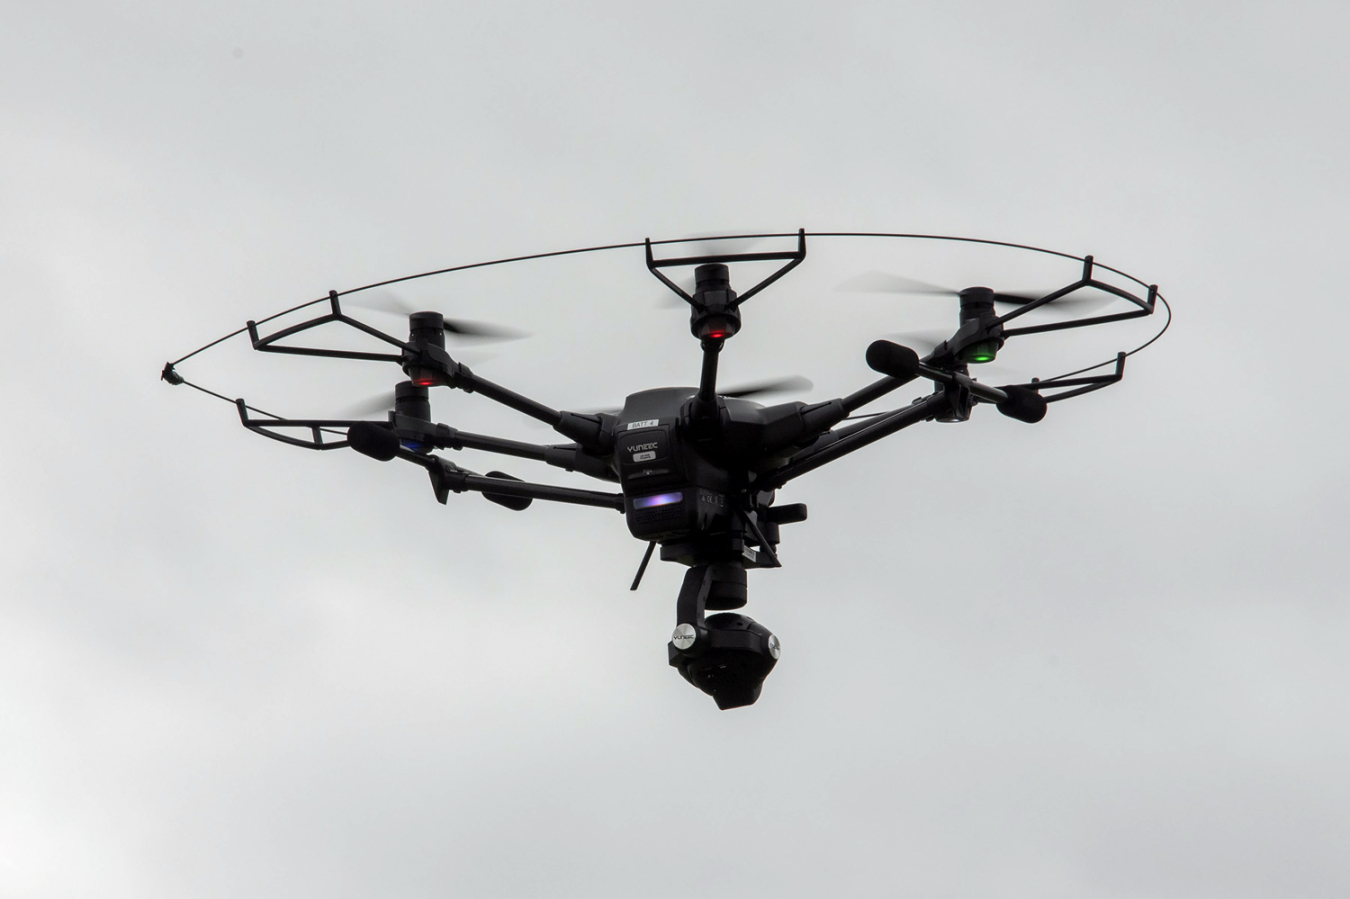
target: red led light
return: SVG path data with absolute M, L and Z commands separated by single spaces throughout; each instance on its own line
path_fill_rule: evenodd
M 437 370 L 421 367 L 411 367 L 408 371 L 409 379 L 413 385 L 420 387 L 425 387 L 438 386 L 446 383 L 443 377 Z
M 722 341 L 735 335 L 739 328 L 739 320 L 731 314 L 702 314 L 692 325 L 692 329 L 695 336 L 705 340 Z

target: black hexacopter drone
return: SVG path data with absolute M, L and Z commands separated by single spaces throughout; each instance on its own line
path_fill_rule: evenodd
M 647 269 L 690 306 L 690 330 L 703 349 L 699 387 L 663 387 L 631 393 L 618 413 L 585 414 L 554 409 L 478 376 L 447 353 L 445 335 L 473 333 L 473 327 L 433 311 L 411 313 L 407 340 L 391 336 L 344 314 L 338 292 L 329 292 L 327 314 L 265 336 L 251 320 L 244 329 L 258 351 L 397 363 L 404 373 L 386 421 L 284 419 L 234 400 L 245 428 L 293 445 L 324 450 L 347 446 L 378 461 L 401 459 L 427 469 L 437 500 L 446 504 L 449 493 L 476 492 L 509 509 L 524 510 L 536 499 L 609 508 L 624 513 L 631 535 L 649 543 L 631 588 L 636 588 L 658 544 L 661 558 L 688 566 L 676 605 L 677 624 L 668 646 L 669 664 L 724 709 L 753 704 L 779 656 L 779 640 L 763 626 L 735 610 L 747 604 L 747 568 L 781 567 L 776 550 L 782 525 L 806 520 L 805 504 L 775 505 L 776 491 L 790 481 L 919 421 L 966 422 L 976 404 L 990 404 L 1010 418 L 1034 424 L 1044 417 L 1049 403 L 1088 393 L 1121 380 L 1126 356 L 1050 379 L 993 387 L 970 377 L 969 365 L 990 362 L 1011 337 L 1101 324 L 1150 315 L 1161 298 L 1156 288 L 1106 266 L 1098 266 L 1148 288 L 1145 298 L 1094 278 L 1094 259 L 1084 256 L 1081 279 L 1041 296 L 1003 294 L 982 286 L 959 290 L 958 329 L 924 356 L 898 343 L 877 339 L 866 350 L 866 363 L 882 377 L 846 397 L 809 404 L 797 401 L 765 406 L 746 398 L 755 391 L 718 392 L 718 354 L 741 327 L 740 306 L 805 260 L 805 230 L 793 235 L 746 235 L 756 237 L 797 237 L 795 250 L 656 259 L 652 241 L 598 248 L 645 247 Z M 431 421 L 428 391 L 436 386 L 475 392 L 548 425 L 572 442 L 543 446 L 462 431 Z M 620 492 L 601 492 L 524 482 L 502 472 L 472 473 L 432 452 L 467 448 L 538 461 L 618 485 Z M 1094 288 L 1132 304 L 1128 311 L 1011 328 L 1010 323 L 1037 308 L 1059 303 L 1083 288 Z M 352 327 L 396 348 L 388 354 L 284 345 L 279 341 L 334 321 Z M 857 410 L 919 377 L 932 382 L 933 392 L 904 407 L 846 422 Z M 731 286 L 731 267 L 740 262 L 784 262 L 781 268 L 740 295 Z M 662 272 L 677 267 L 694 267 L 694 291 L 689 294 Z M 174 367 L 187 356 L 165 366 L 160 377 L 172 384 L 191 384 Z M 833 232 L 811 235 L 950 239 L 922 235 L 852 234 Z M 989 241 L 969 241 L 1050 253 L 1036 248 Z M 912 281 L 901 290 L 936 291 Z M 1114 364 L 1110 374 L 1084 374 Z

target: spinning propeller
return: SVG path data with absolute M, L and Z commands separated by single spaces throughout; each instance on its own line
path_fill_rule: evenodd
M 837 290 L 850 292 L 883 293 L 898 295 L 926 295 L 959 297 L 962 292 L 951 288 L 881 271 L 873 270 L 853 277 L 839 285 Z M 1102 308 L 1111 302 L 1109 298 L 1100 296 L 1086 296 L 1075 293 L 1054 300 L 1042 307 L 1046 309 L 1054 308 L 1067 311 L 1071 309 L 1076 312 L 1090 312 Z M 1009 293 L 994 291 L 993 302 L 1014 305 L 1023 305 L 1037 300 L 1049 292 L 1035 293 Z
M 529 333 L 509 327 L 485 322 L 447 317 L 443 320 L 445 333 L 461 338 L 489 341 L 513 340 L 528 337 Z M 368 299 L 363 295 L 343 301 L 348 305 L 379 312 L 407 316 L 423 311 L 406 299 L 387 290 L 371 291 Z
M 814 386 L 813 382 L 803 376 L 793 375 L 785 377 L 745 384 L 726 390 L 717 390 L 718 395 L 726 398 L 737 399 L 745 399 L 777 393 L 810 391 Z M 617 407 L 608 407 L 588 410 L 588 414 L 617 414 L 622 410 Z
M 367 416 L 394 411 L 397 398 L 395 391 L 390 390 L 366 398 L 343 408 L 342 413 L 345 417 L 361 418 Z
M 724 256 L 729 254 L 749 252 L 764 242 L 764 238 L 748 238 L 726 237 L 718 235 L 709 235 L 705 237 L 697 235 L 694 244 L 694 251 L 688 254 L 692 256 Z M 666 292 L 658 302 L 658 307 L 671 309 L 688 309 L 688 304 L 680 298 Z
M 786 377 L 744 384 L 725 391 L 719 390 L 719 395 L 728 398 L 745 399 L 777 393 L 810 391 L 813 387 L 813 382 L 802 376 L 795 375 Z M 397 398 L 396 392 L 391 390 L 367 398 L 344 408 L 344 414 L 359 417 L 394 411 Z M 616 414 L 621 410 L 617 407 L 609 407 L 601 409 L 588 410 L 588 414 Z
M 960 328 L 952 335 L 937 330 L 917 331 L 891 335 L 917 351 L 927 359 L 944 359 L 967 363 L 983 363 L 993 361 L 1003 344 L 1001 324 L 995 305 L 1023 306 L 1040 300 L 1050 293 L 1013 293 L 994 291 L 988 288 L 974 287 L 962 291 L 890 273 L 873 270 L 854 277 L 840 285 L 837 290 L 898 295 L 928 295 L 960 298 Z M 1107 297 L 1070 293 L 1035 307 L 1074 314 L 1090 313 L 1111 302 Z
M 804 392 L 813 388 L 813 382 L 802 376 L 794 375 L 781 378 L 747 384 L 728 390 L 718 390 L 719 395 L 729 398 L 748 399 L 755 396 L 785 392 Z

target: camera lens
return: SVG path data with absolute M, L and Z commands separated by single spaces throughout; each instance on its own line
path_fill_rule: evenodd
M 690 645 L 683 651 L 673 642 L 667 645 L 671 663 L 692 684 L 713 697 L 719 708 L 724 710 L 753 704 L 759 697 L 764 680 L 776 664 L 779 653 L 778 639 L 766 628 L 747 616 L 735 613 L 722 613 L 708 617 L 705 622 L 707 637 Z

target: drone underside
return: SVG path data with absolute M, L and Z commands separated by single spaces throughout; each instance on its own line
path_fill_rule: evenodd
M 779 656 L 779 640 L 760 624 L 734 611 L 747 604 L 746 569 L 780 566 L 777 552 L 782 526 L 807 519 L 803 504 L 775 505 L 776 491 L 790 480 L 921 421 L 965 422 L 977 404 L 991 404 L 1008 417 L 1033 424 L 1045 416 L 1048 403 L 1097 390 L 1121 379 L 1126 353 L 1117 354 L 1111 374 L 1059 378 L 993 387 L 971 378 L 969 366 L 991 361 L 1010 337 L 1150 315 L 1159 296 L 1153 286 L 1145 299 L 1095 279 L 1090 256 L 1078 281 L 1042 296 L 1005 295 L 980 286 L 960 291 L 956 333 L 922 357 L 908 347 L 880 339 L 867 347 L 866 363 L 882 377 L 847 396 L 811 404 L 796 401 L 766 406 L 732 392 L 718 392 L 718 354 L 741 327 L 740 305 L 805 260 L 807 234 L 799 230 L 793 251 L 656 259 L 646 242 L 648 269 L 690 306 L 690 330 L 701 343 L 702 365 L 698 387 L 663 387 L 630 394 L 618 413 L 585 414 L 556 410 L 478 376 L 446 352 L 446 333 L 464 333 L 468 323 L 448 322 L 437 312 L 412 313 L 407 340 L 387 335 L 344 314 L 337 292 L 329 293 L 330 313 L 264 337 L 252 321 L 245 327 L 257 351 L 396 362 L 408 378 L 395 389 L 394 407 L 385 421 L 308 420 L 262 417 L 241 399 L 235 402 L 245 427 L 297 446 L 326 450 L 347 446 L 378 460 L 402 459 L 427 469 L 438 501 L 445 504 L 450 493 L 472 491 L 510 509 L 523 510 L 537 499 L 611 508 L 623 513 L 633 536 L 649 544 L 631 589 L 636 589 L 657 546 L 662 560 L 689 566 L 677 602 L 677 625 L 668 646 L 669 663 L 724 709 L 752 704 Z M 465 432 L 431 421 L 429 390 L 435 386 L 475 392 L 553 427 L 568 443 L 539 445 Z M 477 475 L 434 453 L 467 448 L 534 460 L 618 485 L 618 493 L 527 483 L 499 471 Z M 1126 312 L 1010 329 L 1006 323 L 1086 287 L 1096 288 L 1133 304 Z M 280 344 L 281 340 L 328 322 L 341 322 L 388 343 L 397 353 L 362 353 Z M 848 421 L 857 410 L 921 377 L 933 383 L 933 392 L 900 409 Z M 732 290 L 729 264 L 782 260 L 781 268 L 743 294 Z M 695 292 L 687 294 L 661 271 L 678 266 L 695 267 Z M 172 384 L 187 383 L 170 362 L 161 375 Z M 1015 306 L 1000 316 L 996 303 Z

